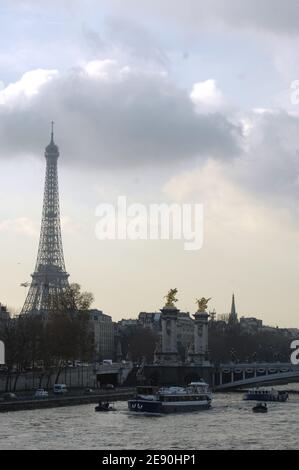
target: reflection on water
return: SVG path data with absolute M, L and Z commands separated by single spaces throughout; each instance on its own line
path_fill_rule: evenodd
M 299 449 L 298 421 L 299 417 L 299 395 L 291 395 L 288 403 L 277 403 L 269 404 L 269 414 L 252 414 L 253 403 L 243 402 L 241 394 L 215 394 L 211 410 L 178 415 L 176 414 L 159 417 L 137 416 L 128 413 L 126 402 L 116 403 L 117 411 L 108 413 L 95 413 L 93 404 L 73 407 L 0 414 L 0 449 L 196 449 Z

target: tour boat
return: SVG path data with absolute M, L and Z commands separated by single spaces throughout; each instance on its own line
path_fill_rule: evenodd
M 193 382 L 186 387 L 165 387 L 160 389 L 151 387 L 138 387 L 136 397 L 128 401 L 128 407 L 130 411 L 137 413 L 141 413 L 160 414 L 178 412 L 185 412 L 202 410 L 206 410 L 210 408 L 212 399 L 211 395 L 209 391 L 209 385 L 202 381 L 200 382 Z
M 255 388 L 248 390 L 244 397 L 244 400 L 250 400 L 266 402 L 286 402 L 288 399 L 288 393 L 284 391 L 278 391 L 272 388 L 273 389 L 265 388 Z

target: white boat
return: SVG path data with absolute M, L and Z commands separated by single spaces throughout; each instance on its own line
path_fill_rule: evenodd
M 244 396 L 244 400 L 248 401 L 252 400 L 256 401 L 269 402 L 286 402 L 288 399 L 288 393 L 284 391 L 278 391 L 274 389 L 270 389 L 265 387 L 261 387 L 259 388 L 255 388 L 248 390 L 248 391 Z
M 193 382 L 186 387 L 166 387 L 158 389 L 154 389 L 151 387 L 138 387 L 136 397 L 128 401 L 128 407 L 130 411 L 137 413 L 146 413 L 157 414 L 179 412 L 185 412 L 196 411 L 210 408 L 212 399 L 208 384 L 202 381 L 200 382 Z

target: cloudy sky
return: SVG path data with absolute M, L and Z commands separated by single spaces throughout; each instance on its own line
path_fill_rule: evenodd
M 211 306 L 220 314 L 229 311 L 232 292 L 236 294 L 238 314 L 261 317 L 267 324 L 298 327 L 297 298 L 299 275 L 299 103 L 299 4 L 297 0 L 251 0 L 243 3 L 238 0 L 63 0 L 47 2 L 12 0 L 0 0 L 0 301 L 16 309 L 21 307 L 27 292 L 19 284 L 29 280 L 35 263 L 41 214 L 45 164 L 43 152 L 49 141 L 50 121 L 55 120 L 55 139 L 60 148 L 59 171 L 61 208 L 66 265 L 72 280 L 95 294 L 95 305 L 117 319 L 136 316 L 142 310 L 158 310 L 168 289 L 178 287 L 179 308 L 194 311 L 196 297 L 212 297 Z M 130 203 L 202 203 L 204 207 L 204 244 L 200 251 L 185 252 L 182 241 L 98 241 L 95 236 L 96 208 L 101 203 L 115 203 L 119 195 L 125 195 Z

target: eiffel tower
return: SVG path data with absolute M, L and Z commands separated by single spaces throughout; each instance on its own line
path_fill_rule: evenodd
M 39 245 L 37 259 L 34 273 L 32 275 L 32 280 L 21 314 L 41 314 L 46 315 L 55 304 L 60 294 L 66 290 L 69 286 L 68 280 L 69 274 L 66 272 L 62 245 L 60 219 L 59 199 L 58 178 L 57 163 L 59 155 L 59 148 L 54 142 L 53 120 L 51 126 L 51 140 L 49 145 L 45 148 L 46 168 L 43 208 L 41 228 Z

